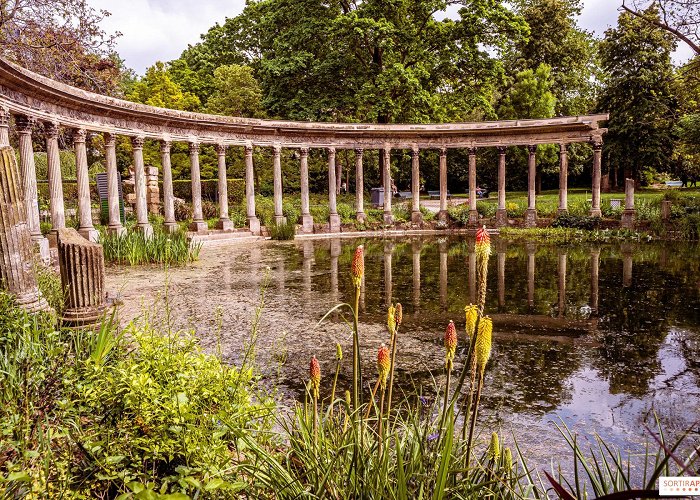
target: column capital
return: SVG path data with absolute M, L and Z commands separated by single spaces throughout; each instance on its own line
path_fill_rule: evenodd
M 329 157 L 335 157 L 336 151 L 336 150 L 335 146 L 331 146 L 327 148 L 327 150 Z
M 115 147 L 116 143 L 116 135 L 112 133 L 108 132 L 104 132 L 103 134 L 104 142 L 106 147 Z
M 165 138 L 160 140 L 160 152 L 163 153 L 170 153 L 172 144 L 170 140 Z
M 10 112 L 8 107 L 4 106 L 0 107 L 0 127 L 9 127 L 10 119 Z
M 419 146 L 414 145 L 411 149 L 411 154 L 412 158 L 415 158 L 419 156 L 420 150 L 418 147 Z
M 85 143 L 86 141 L 87 133 L 85 129 L 83 128 L 77 128 L 73 130 L 72 134 L 72 138 L 74 143 Z
M 15 123 L 18 133 L 23 134 L 31 134 L 34 126 L 36 122 L 34 118 L 27 115 L 15 115 Z
M 45 136 L 50 139 L 57 138 L 58 135 L 59 125 L 57 121 L 45 121 L 44 124 L 44 128 Z
M 445 147 L 441 147 L 440 146 L 439 151 L 440 156 L 446 156 L 447 154 L 447 148 Z
M 506 153 L 507 146 L 500 145 L 502 146 L 497 146 L 497 150 L 500 156 L 501 155 L 505 155 Z
M 590 143 L 594 151 L 601 151 L 603 147 L 603 143 L 602 138 L 594 138 Z
M 192 140 L 188 143 L 189 151 L 190 155 L 195 154 L 199 154 L 200 148 L 200 143 L 196 140 Z
M 364 151 L 364 149 L 362 148 L 354 148 L 355 155 L 361 157 L 363 157 Z
M 281 152 L 282 148 L 280 144 L 273 144 L 272 149 L 273 147 L 273 154 L 275 157 L 279 157 L 281 154 Z
M 221 156 L 226 154 L 227 146 L 223 143 L 217 143 L 215 147 L 217 154 L 217 155 Z
M 560 154 L 565 154 L 567 153 L 568 145 L 565 143 L 560 143 Z
M 467 147 L 469 156 L 475 156 L 477 152 L 477 147 L 476 147 L 473 146 L 468 148 Z
M 307 146 L 302 146 L 299 148 L 300 156 L 303 157 L 308 157 L 309 151 L 309 147 Z
M 527 149 L 530 154 L 535 154 L 537 149 L 537 145 L 529 145 L 528 144 Z
M 139 135 L 137 136 L 133 136 L 131 137 L 132 147 L 135 149 L 142 149 L 144 144 L 145 139 L 143 135 Z

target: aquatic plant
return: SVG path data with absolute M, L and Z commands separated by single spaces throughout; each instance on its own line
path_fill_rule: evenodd
M 100 242 L 103 246 L 105 262 L 123 265 L 142 265 L 146 264 L 181 265 L 198 260 L 202 244 L 189 241 L 186 235 L 182 230 L 172 234 L 168 234 L 157 228 L 151 237 L 147 238 L 141 231 L 131 231 L 121 235 L 107 233 L 105 230 L 100 232 Z
M 289 218 L 284 222 L 277 223 L 273 222 L 267 226 L 271 239 L 276 240 L 292 240 L 295 238 L 296 230 L 296 219 L 293 220 Z

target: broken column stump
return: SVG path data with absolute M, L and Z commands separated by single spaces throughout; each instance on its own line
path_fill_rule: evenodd
M 62 318 L 64 325 L 78 327 L 88 326 L 99 322 L 102 318 L 106 309 L 105 296 L 105 270 L 103 250 L 101 245 L 87 240 L 72 228 L 63 228 L 58 231 L 58 254 L 61 280 L 65 301 L 65 306 Z
M 0 288 L 6 290 L 15 297 L 17 305 L 26 310 L 32 312 L 50 309 L 49 305 L 39 292 L 33 266 L 34 266 L 33 245 L 27 221 L 26 204 L 20 176 L 13 147 L 3 145 L 0 149 Z

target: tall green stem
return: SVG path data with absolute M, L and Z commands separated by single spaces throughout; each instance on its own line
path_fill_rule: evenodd
M 387 416 L 389 416 L 391 409 L 392 399 L 393 385 L 394 375 L 395 361 L 397 346 L 398 328 L 398 324 L 391 339 L 391 366 L 390 371 L 388 391 L 387 412 Z
M 381 391 L 379 411 L 378 414 L 379 421 L 378 438 L 378 456 L 381 461 L 383 449 L 383 420 L 384 422 L 383 410 L 385 391 L 385 387 L 382 387 Z
M 333 415 L 335 396 L 337 381 L 339 374 L 340 366 L 341 362 L 339 359 L 337 362 L 336 369 L 333 382 L 330 403 L 330 413 L 331 417 Z
M 467 466 L 469 465 L 471 454 L 471 450 L 476 420 L 478 413 L 478 409 L 481 392 L 483 384 L 483 371 L 479 377 L 479 381 L 477 387 L 476 397 L 475 400 L 472 404 L 472 414 L 470 423 L 469 438 L 468 436 L 466 458 Z
M 358 317 L 360 294 L 360 286 L 355 286 L 355 302 L 353 324 L 354 333 L 353 334 L 353 408 L 355 412 L 359 411 L 360 406 L 359 381 L 361 380 L 360 365 L 359 340 L 358 327 L 359 322 Z

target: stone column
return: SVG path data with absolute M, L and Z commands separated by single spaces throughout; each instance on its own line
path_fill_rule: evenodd
M 600 206 L 601 180 L 601 165 L 602 145 L 602 141 L 597 140 L 592 143 L 593 153 L 592 182 L 592 201 L 590 215 L 594 217 L 601 217 L 602 214 Z
M 625 179 L 625 207 L 622 214 L 621 221 L 621 227 L 627 229 L 634 229 L 635 225 L 635 217 L 636 211 L 634 205 L 634 197 L 635 183 L 634 179 Z
M 412 204 L 411 221 L 415 224 L 421 224 L 423 220 L 422 214 L 420 210 L 420 170 L 419 149 L 417 146 L 413 146 L 411 150 L 412 168 L 412 180 L 411 184 L 412 198 Z
M 283 214 L 283 203 L 282 182 L 281 159 L 281 146 L 277 144 L 273 146 L 273 191 L 274 213 L 274 223 L 277 225 L 286 223 L 286 220 Z
M 51 245 L 56 247 L 57 239 L 57 230 L 65 227 L 65 214 L 63 190 L 58 141 L 58 122 L 45 122 L 44 126 L 46 138 L 50 205 L 52 228 L 49 239 Z
M 17 304 L 24 309 L 32 312 L 50 309 L 47 303 L 38 290 L 33 268 L 32 241 L 26 218 L 26 204 L 22 190 L 19 171 L 17 167 L 14 150 L 8 146 L 1 146 L 0 151 L 0 217 L 0 286 L 14 296 Z
M 597 315 L 599 304 L 599 274 L 600 246 L 595 248 L 591 249 L 590 255 L 591 277 L 591 310 L 593 315 Z
M 419 311 L 421 292 L 421 250 L 422 244 L 418 241 L 413 241 L 412 246 L 412 259 L 413 281 L 413 295 L 414 315 L 417 315 L 418 309 Z
M 338 239 L 332 239 L 330 242 L 330 248 L 331 280 L 331 303 L 336 305 L 339 301 L 339 282 L 338 277 L 339 273 L 338 270 L 339 268 L 338 263 L 341 252 L 341 241 Z
M 336 191 L 336 167 L 335 163 L 336 159 L 336 151 L 335 147 L 330 147 L 327 149 L 328 157 L 329 201 L 329 232 L 340 232 L 340 218 L 337 212 Z
M 58 231 L 58 254 L 62 288 L 66 302 L 62 317 L 65 326 L 79 327 L 97 324 L 103 316 L 106 308 L 105 303 L 105 266 L 102 246 L 84 239 L 72 228 L 64 228 Z
M 505 248 L 503 248 L 503 245 L 499 245 L 497 256 L 497 267 L 498 289 L 498 304 L 499 308 L 503 308 L 505 304 L 505 267 L 506 257 Z
M 528 305 L 531 310 L 534 306 L 535 282 L 535 245 L 531 243 L 526 243 L 527 261 L 527 295 Z
M 206 232 L 209 228 L 203 218 L 201 187 L 201 178 L 199 160 L 199 154 L 200 144 L 195 140 L 190 140 L 189 145 L 189 150 L 191 170 L 191 186 L 192 192 L 193 220 L 189 227 L 190 231 L 200 233 Z
M 629 243 L 621 245 L 622 258 L 623 262 L 623 268 L 622 285 L 626 288 L 632 286 L 633 270 L 633 248 Z
M 308 165 L 308 160 L 309 148 L 305 146 L 300 148 L 300 179 L 301 201 L 301 222 L 302 226 L 301 231 L 304 233 L 313 233 L 313 218 L 310 213 L 309 192 Z
M 109 234 L 123 235 L 126 231 L 122 224 L 120 212 L 119 181 L 119 175 L 116 157 L 116 136 L 110 133 L 104 133 L 106 170 L 107 174 L 108 204 L 108 210 L 109 220 L 107 230 Z
M 476 176 L 476 154 L 477 148 L 473 147 L 468 149 L 469 158 L 468 163 L 469 161 L 469 213 L 468 224 L 473 227 L 478 225 L 479 219 L 477 208 L 476 183 L 477 185 Z
M 391 173 L 391 147 L 389 144 L 385 144 L 383 149 L 384 157 L 384 169 L 383 173 L 384 195 L 384 200 L 383 217 L 385 226 L 393 224 L 393 216 L 392 209 L 393 195 Z
M 312 280 L 311 273 L 314 260 L 314 251 L 313 240 L 305 239 L 302 244 L 303 251 L 302 278 L 306 300 L 309 304 L 312 290 Z
M 469 296 L 469 300 L 471 304 L 476 304 L 476 266 L 477 264 L 476 259 L 476 255 L 474 246 L 470 246 L 468 256 L 468 278 Z
M 448 294 L 448 254 L 447 243 L 441 241 L 438 246 L 439 248 L 439 294 L 441 310 L 445 311 L 447 310 Z
M 35 161 L 32 140 L 32 136 L 33 120 L 26 116 L 18 114 L 15 118 L 15 122 L 18 133 L 22 183 L 26 205 L 27 221 L 32 241 L 38 247 L 42 260 L 46 263 L 50 261 L 49 245 L 48 240 L 42 235 L 40 227 L 40 215 L 39 211 Z
M 536 227 L 537 223 L 536 196 L 536 155 L 537 145 L 527 145 L 528 153 L 528 207 L 525 213 L 525 227 Z
M 439 182 L 440 200 L 438 218 L 440 220 L 446 221 L 448 217 L 447 206 L 447 148 L 444 147 L 439 149 Z
M 558 317 L 562 318 L 565 316 L 566 308 L 566 280 L 567 258 L 567 254 L 562 252 L 558 256 L 558 295 L 559 299 L 558 304 Z
M 93 227 L 88 168 L 86 145 L 86 129 L 75 129 L 73 133 L 73 140 L 75 152 L 76 164 L 76 171 L 78 198 L 79 226 L 78 233 L 86 239 L 92 242 L 98 241 L 99 237 L 99 232 Z
M 249 143 L 245 145 L 246 186 L 246 196 L 247 216 L 249 228 L 253 235 L 260 235 L 260 222 L 256 215 L 255 204 L 255 190 L 254 185 L 255 181 L 254 176 L 253 151 L 253 145 Z
M 671 210 L 672 202 L 669 200 L 662 200 L 661 203 L 661 217 L 662 221 L 667 222 L 670 220 L 671 216 Z
M 10 146 L 9 137 L 10 113 L 8 107 L 2 107 L 0 110 L 0 146 Z
M 355 155 L 356 179 L 356 187 L 355 191 L 356 197 L 356 218 L 359 223 L 364 223 L 366 219 L 366 215 L 364 211 L 364 185 L 363 162 L 363 148 L 355 148 Z
M 559 190 L 559 205 L 557 213 L 562 214 L 568 212 L 568 160 L 567 145 L 562 143 L 560 147 L 559 157 L 560 161 Z
M 505 185 L 506 183 L 506 146 L 499 146 L 497 149 L 499 154 L 498 171 L 498 204 L 496 214 L 496 224 L 499 226 L 505 226 L 508 222 L 507 218 Z
M 226 152 L 226 144 L 220 143 L 216 145 L 218 165 L 218 188 L 219 210 L 220 215 L 219 220 L 216 225 L 216 228 L 220 230 L 229 231 L 233 230 L 233 224 L 229 217 L 229 212 L 227 182 L 227 177 L 226 160 L 225 156 Z
M 164 212 L 164 228 L 167 233 L 175 233 L 178 229 L 178 225 L 175 219 L 173 186 L 170 151 L 171 153 L 171 142 L 167 139 L 163 139 L 160 143 L 161 160 L 163 171 L 163 190 Z
M 385 241 L 384 246 L 384 274 L 385 296 L 385 305 L 387 308 L 392 304 L 393 294 L 393 265 L 392 261 L 393 255 L 393 243 L 389 241 Z
M 133 150 L 134 171 L 135 206 L 137 222 L 137 230 L 143 233 L 146 238 L 151 238 L 153 234 L 153 229 L 148 219 L 147 204 L 147 194 L 143 154 L 144 136 L 135 136 L 131 138 Z

